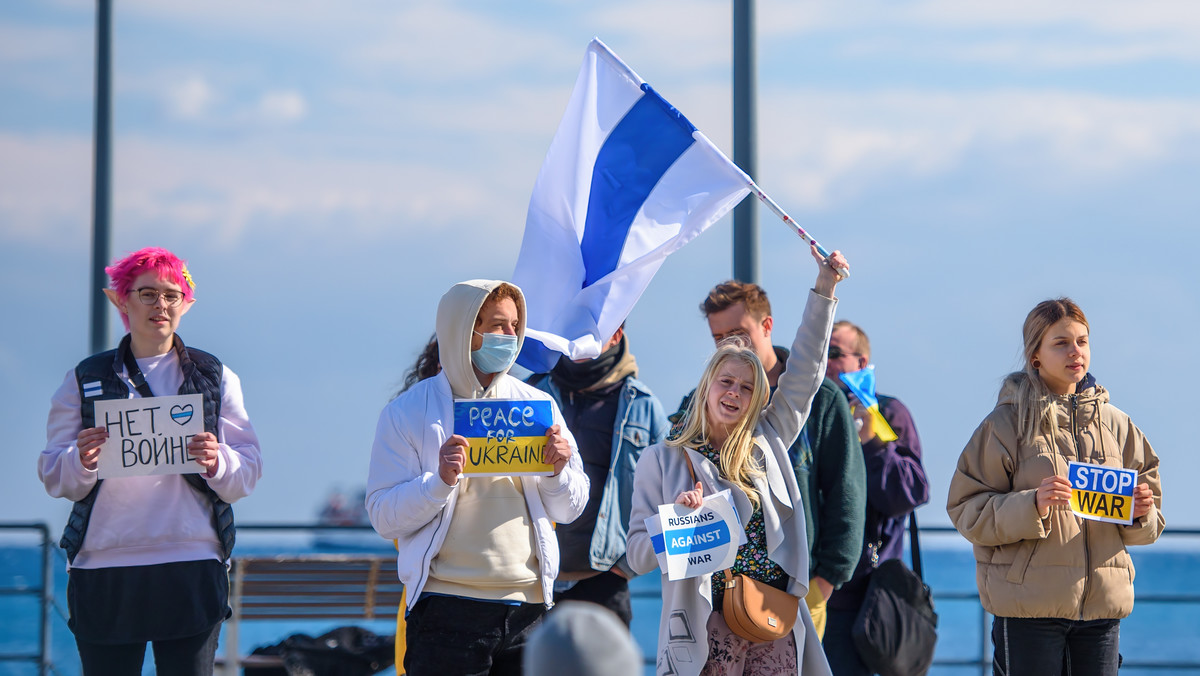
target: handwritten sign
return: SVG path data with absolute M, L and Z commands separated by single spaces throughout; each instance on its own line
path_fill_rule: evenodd
M 1068 479 L 1072 488 L 1070 503 L 1073 513 L 1087 519 L 1120 524 L 1133 524 L 1133 494 L 1138 472 L 1128 469 L 1102 466 L 1085 463 L 1069 462 Z
M 731 567 L 735 560 L 738 548 L 746 542 L 746 537 L 727 489 L 704 498 L 702 506 L 694 510 L 678 504 L 660 505 L 658 514 L 645 520 L 660 567 L 672 581 L 705 575 Z
M 454 432 L 466 438 L 469 445 L 467 461 L 463 473 L 468 476 L 549 476 L 554 474 L 554 466 L 543 462 L 547 430 L 554 424 L 550 400 L 478 399 L 462 399 L 454 401 Z
M 203 396 L 198 394 L 142 398 L 101 400 L 95 402 L 95 426 L 106 428 L 109 435 L 98 456 L 98 478 L 103 479 L 122 477 L 199 473 L 204 469 L 187 454 L 187 445 L 192 437 L 204 431 L 203 414 Z

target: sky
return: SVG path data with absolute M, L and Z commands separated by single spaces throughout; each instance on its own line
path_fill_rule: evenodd
M 254 494 L 235 506 L 241 522 L 309 522 L 331 491 L 352 491 L 365 483 L 375 421 L 432 331 L 438 297 L 457 280 L 510 277 L 517 256 L 531 188 L 562 113 L 589 40 L 598 36 L 721 148 L 732 155 L 731 8 L 727 2 L 661 0 L 484 2 L 114 0 L 113 257 L 150 245 L 168 247 L 189 261 L 198 299 L 178 331 L 187 343 L 217 354 L 242 380 L 247 407 L 261 441 L 265 472 Z M 1014 0 L 1001 4 L 971 0 L 794 2 L 758 1 L 758 184 L 827 247 L 845 251 L 853 276 L 839 287 L 838 317 L 859 323 L 871 338 L 879 391 L 903 399 L 917 423 L 934 495 L 920 513 L 922 525 L 946 525 L 946 490 L 961 448 L 994 404 L 1002 375 L 1019 367 L 1022 319 L 1042 299 L 1070 295 L 1085 309 L 1092 329 L 1092 372 L 1148 437 L 1162 460 L 1167 527 L 1200 527 L 1200 504 L 1185 477 L 1200 475 L 1185 388 L 1196 361 L 1188 346 L 1200 330 L 1197 216 L 1200 212 L 1200 5 L 1182 0 Z M 8 435 L 0 481 L 0 520 L 64 522 L 70 503 L 48 497 L 35 474 L 50 396 L 89 347 L 92 127 L 95 0 L 12 0 L 0 3 L 0 366 L 0 424 Z M 697 306 L 711 286 L 732 276 L 732 218 L 727 218 L 668 259 L 628 319 L 627 331 L 644 380 L 671 411 L 695 384 L 713 344 Z M 760 206 L 760 278 L 773 303 L 777 343 L 788 345 L 816 270 L 801 240 Z M 120 321 L 113 309 L 111 345 L 119 339 Z

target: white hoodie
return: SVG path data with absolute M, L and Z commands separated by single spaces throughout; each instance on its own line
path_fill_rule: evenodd
M 496 374 L 488 387 L 481 386 L 471 364 L 470 347 L 474 321 L 489 293 L 503 282 L 491 280 L 471 280 L 454 285 L 439 301 L 436 325 L 442 373 L 420 382 L 388 404 L 379 416 L 368 477 L 366 505 L 373 526 L 381 536 L 397 540 L 399 577 L 407 589 L 408 609 L 414 607 L 428 578 L 430 563 L 440 550 L 453 515 L 459 486 L 447 486 L 438 475 L 439 449 L 453 431 L 453 402 L 455 398 L 501 398 L 550 400 L 554 419 L 573 450 L 567 466 L 555 477 L 520 477 L 534 531 L 543 592 L 547 606 L 552 605 L 554 580 L 558 572 L 559 553 L 552 522 L 570 523 L 582 512 L 588 498 L 589 482 L 583 471 L 575 441 L 550 396 L 503 372 Z M 518 348 L 523 341 L 525 310 L 523 294 L 519 300 Z

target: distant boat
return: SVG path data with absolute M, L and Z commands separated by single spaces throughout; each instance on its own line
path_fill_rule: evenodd
M 313 536 L 313 546 L 318 549 L 332 551 L 394 551 L 394 543 L 379 536 L 371 526 L 365 504 L 365 489 L 360 489 L 351 494 L 338 491 L 332 491 L 318 514 L 318 523 L 322 526 L 335 526 L 339 528 L 326 528 L 316 531 Z

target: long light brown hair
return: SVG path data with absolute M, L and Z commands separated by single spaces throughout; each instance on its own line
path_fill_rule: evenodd
M 754 375 L 753 392 L 741 418 L 733 427 L 719 451 L 720 468 L 725 479 L 742 490 L 757 509 L 761 500 L 751 480 L 764 475 L 764 469 L 753 456 L 755 429 L 769 396 L 769 385 L 764 368 L 753 349 L 735 337 L 722 342 L 709 360 L 695 392 L 688 406 L 684 424 L 678 435 L 665 442 L 671 447 L 697 447 L 711 441 L 711 426 L 707 413 L 708 392 L 717 378 L 721 367 L 728 361 L 740 362 L 749 366 Z
M 1053 325 L 1065 318 L 1079 322 L 1091 331 L 1087 319 L 1080 307 L 1068 297 L 1041 301 L 1027 316 L 1023 324 L 1024 358 L 1024 369 L 1009 375 L 1007 379 L 1016 385 L 1015 397 L 1018 414 L 1018 425 L 1022 443 L 1031 444 L 1040 433 L 1053 428 L 1054 416 L 1053 395 L 1046 386 L 1033 364 L 1035 356 L 1041 346 L 1046 334 Z

